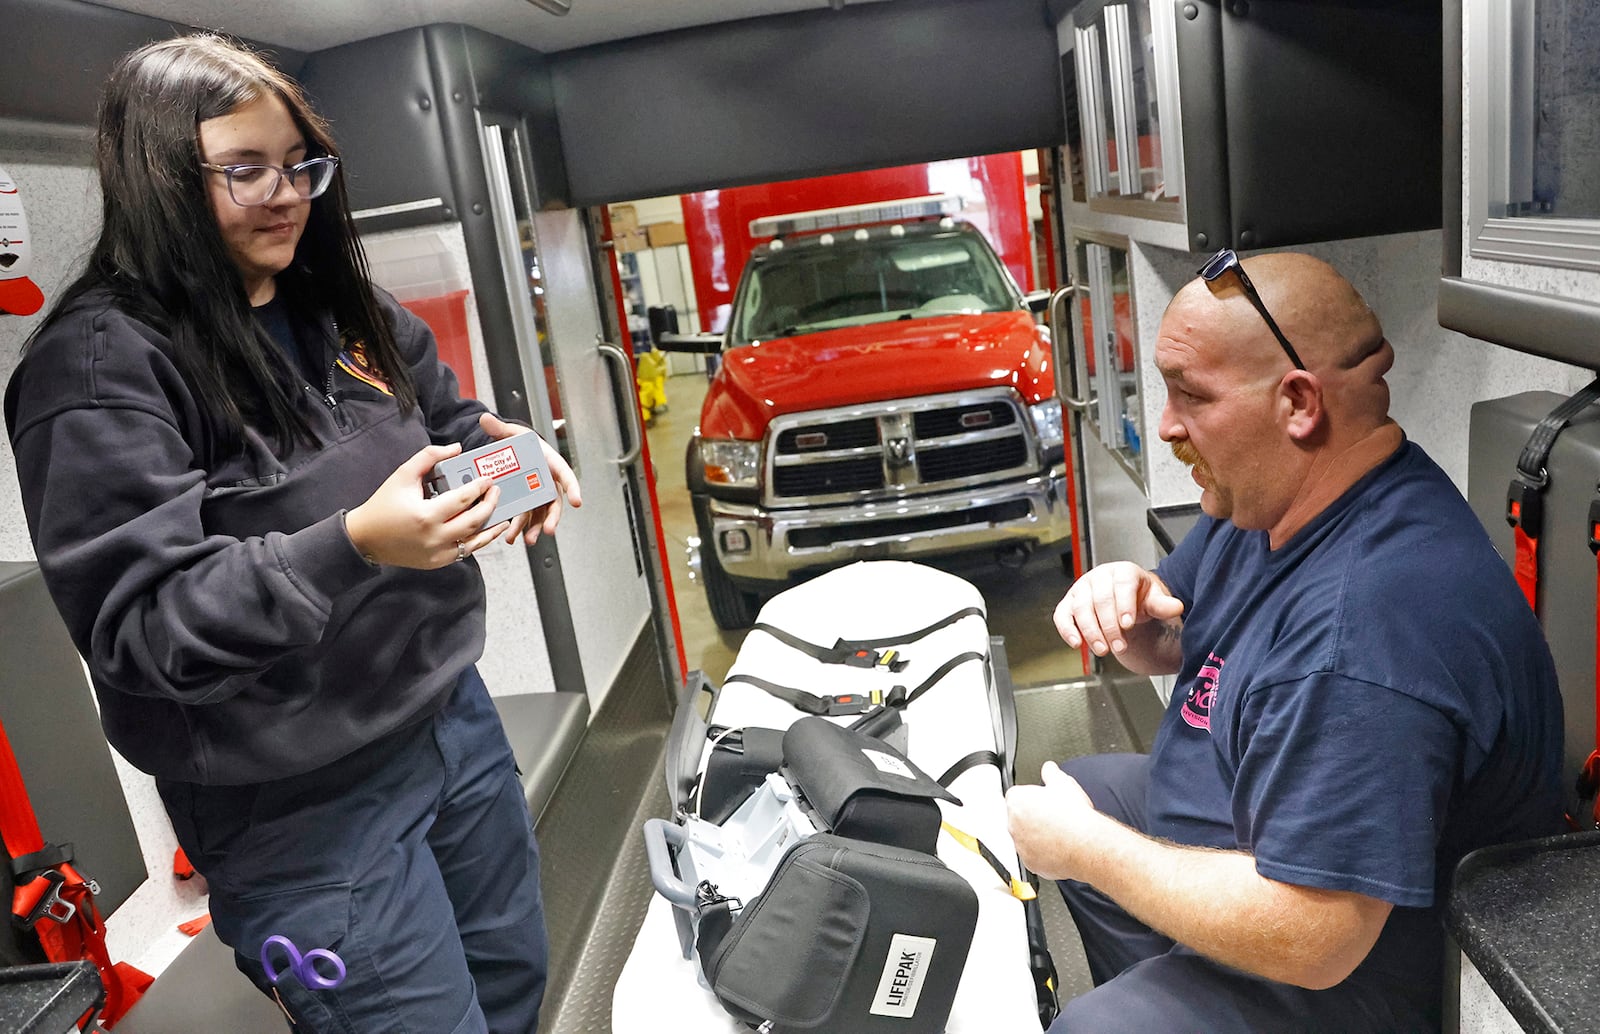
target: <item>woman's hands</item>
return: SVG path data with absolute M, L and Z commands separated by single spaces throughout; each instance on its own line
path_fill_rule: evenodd
M 481 478 L 429 499 L 424 484 L 436 463 L 461 453 L 460 444 L 429 445 L 408 459 L 363 503 L 346 513 L 346 530 L 353 544 L 372 563 L 431 570 L 465 558 L 502 535 L 509 545 L 520 536 L 527 545 L 535 544 L 540 534 L 553 532 L 560 520 L 564 500 L 581 507 L 581 494 L 575 474 L 560 454 L 541 438 L 540 445 L 558 491 L 556 500 L 488 528 L 481 527 L 494 510 L 500 492 L 491 479 Z M 480 418 L 481 429 L 498 440 L 529 430 L 484 412 Z
M 346 514 L 346 531 L 355 547 L 372 563 L 428 570 L 442 567 L 476 551 L 512 525 L 510 521 L 479 530 L 494 510 L 499 491 L 490 479 L 478 479 L 429 499 L 423 484 L 436 463 L 462 452 L 459 444 L 426 446 L 403 463 L 369 498 Z
M 559 523 L 563 509 L 563 498 L 575 508 L 582 506 L 581 492 L 575 473 L 559 452 L 541 437 L 540 443 L 546 463 L 558 490 L 556 499 L 543 506 L 516 516 L 507 524 L 504 540 L 507 544 L 514 544 L 520 534 L 526 545 L 534 545 L 541 533 L 553 533 Z M 480 414 L 480 428 L 497 440 L 528 432 L 528 428 L 502 420 L 491 413 Z

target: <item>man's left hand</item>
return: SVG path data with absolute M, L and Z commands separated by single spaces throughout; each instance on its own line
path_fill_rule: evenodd
M 541 533 L 553 533 L 560 520 L 565 500 L 575 508 L 582 505 L 580 488 L 574 472 L 561 454 L 540 436 L 540 445 L 558 491 L 556 499 L 549 503 L 518 515 L 512 519 L 504 540 L 507 544 L 514 544 L 520 535 L 527 546 L 535 544 Z M 480 415 L 480 426 L 483 431 L 498 440 L 529 432 L 530 428 L 505 421 L 490 413 L 486 412 Z
M 1015 785 L 1006 794 L 1009 829 L 1020 859 L 1029 870 L 1048 879 L 1079 879 L 1073 860 L 1086 839 L 1098 814 L 1088 796 L 1074 778 L 1064 773 L 1054 762 L 1046 762 L 1041 770 L 1043 785 Z

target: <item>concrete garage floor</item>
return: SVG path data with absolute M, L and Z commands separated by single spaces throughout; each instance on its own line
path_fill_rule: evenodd
M 721 631 L 712 620 L 701 585 L 690 578 L 686 555 L 687 539 L 696 533 L 684 476 L 684 452 L 698 420 L 707 382 L 703 373 L 670 376 L 667 387 L 668 411 L 658 414 L 647 429 L 649 453 L 656 472 L 656 489 L 681 631 L 689 669 L 700 669 L 719 686 L 745 633 Z M 1050 615 L 1070 583 L 1059 556 L 1043 552 L 1034 554 L 1021 569 L 1004 569 L 985 553 L 940 565 L 974 583 L 986 602 L 990 632 L 1005 637 L 1014 685 L 1018 688 L 1056 684 L 1084 675 L 1080 654 L 1065 647 L 1055 632 Z

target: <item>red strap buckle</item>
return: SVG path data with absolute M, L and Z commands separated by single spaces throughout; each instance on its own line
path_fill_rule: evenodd
M 1511 482 L 1508 491 L 1506 509 L 1506 521 L 1514 528 L 1520 528 L 1531 538 L 1538 538 L 1542 522 L 1542 498 L 1543 486 L 1531 484 L 1518 478 Z
M 47 918 L 63 926 L 71 921 L 77 913 L 77 906 L 61 897 L 61 890 L 67 878 L 60 870 L 52 869 L 41 874 L 27 885 L 17 890 L 14 912 L 23 928 L 31 929 L 40 921 Z

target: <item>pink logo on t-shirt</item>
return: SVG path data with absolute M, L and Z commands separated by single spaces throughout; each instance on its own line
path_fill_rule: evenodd
M 1180 712 L 1185 722 L 1195 728 L 1210 731 L 1210 709 L 1214 700 L 1223 660 L 1214 654 L 1209 654 L 1206 663 L 1199 670 Z

